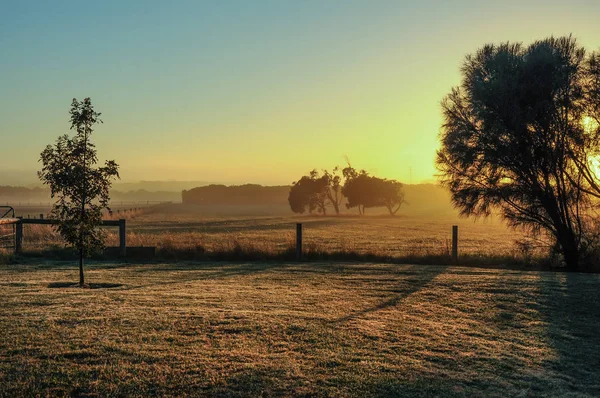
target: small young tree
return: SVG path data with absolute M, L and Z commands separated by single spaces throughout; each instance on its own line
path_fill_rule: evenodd
M 94 167 L 97 163 L 97 152 L 90 138 L 95 124 L 102 123 L 99 118 L 101 114 L 94 110 L 90 97 L 80 102 L 73 98 L 70 113 L 71 129 L 76 131 L 75 137 L 60 136 L 54 146 L 48 145 L 41 154 L 42 170 L 38 172 L 39 179 L 51 188 L 51 198 L 57 198 L 50 213 L 52 217 L 60 222 L 57 228 L 62 237 L 79 252 L 79 285 L 84 286 L 83 258 L 102 248 L 104 244 L 104 236 L 99 227 L 102 220 L 102 209 L 109 209 L 109 191 L 113 178 L 119 178 L 118 165 L 113 161 L 106 161 L 104 167 Z

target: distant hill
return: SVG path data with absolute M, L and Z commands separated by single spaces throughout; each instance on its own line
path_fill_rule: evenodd
M 32 188 L 7 186 L 0 186 L 0 205 L 11 205 L 19 203 L 38 202 L 49 203 L 51 200 L 49 189 L 36 187 Z M 153 191 L 140 190 L 123 192 L 116 190 L 111 190 L 111 201 L 134 201 L 138 202 L 147 201 L 164 201 L 181 202 L 181 191 Z
M 215 184 L 215 182 L 203 181 L 143 181 L 136 182 L 120 182 L 118 181 L 113 184 L 113 190 L 123 192 L 139 191 L 156 192 L 160 191 L 169 192 L 180 192 L 183 190 L 188 190 L 197 187 Z

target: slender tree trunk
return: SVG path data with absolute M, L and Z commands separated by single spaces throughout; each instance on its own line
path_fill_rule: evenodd
M 79 239 L 80 239 L 79 256 L 80 287 L 84 285 L 84 273 L 83 269 L 84 257 L 84 235 L 85 209 L 86 198 L 87 168 L 87 161 L 86 157 L 87 153 L 87 142 L 88 138 L 87 129 L 86 127 L 84 138 L 83 166 L 83 172 L 81 198 L 81 216 L 79 230 L 80 234 Z
M 79 285 L 82 286 L 83 286 L 85 282 L 84 279 L 84 273 L 83 269 L 84 261 L 84 252 L 82 247 L 80 247 L 79 252 Z

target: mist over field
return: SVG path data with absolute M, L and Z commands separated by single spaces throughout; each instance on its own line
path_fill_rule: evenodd
M 203 182 L 153 181 L 143 181 L 138 183 L 131 183 L 115 184 L 111 192 L 111 197 L 115 204 L 122 201 L 154 202 L 159 201 L 167 201 L 177 203 L 182 203 L 182 191 L 191 190 L 198 187 L 206 187 L 212 184 Z M 410 185 L 406 184 L 403 188 L 406 202 L 401 207 L 400 214 L 458 214 L 451 204 L 450 196 L 447 190 L 436 184 L 420 184 Z M 273 213 L 292 213 L 287 202 L 290 186 L 277 186 L 262 199 L 238 197 L 236 195 L 222 194 L 214 198 L 210 204 L 219 205 L 236 204 L 240 205 L 273 206 Z M 41 187 L 30 188 L 15 186 L 0 186 L 0 205 L 6 204 L 18 207 L 18 203 L 42 204 L 47 205 L 51 202 L 49 190 Z M 355 210 L 343 209 L 343 213 L 354 214 Z M 371 213 L 380 214 L 383 210 L 375 208 Z M 202 205 L 202 202 L 192 203 Z

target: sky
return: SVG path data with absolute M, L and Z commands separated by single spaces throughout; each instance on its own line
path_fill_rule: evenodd
M 513 0 L 492 2 L 467 0 L 377 1 L 329 0 L 207 1 L 12 1 L 0 0 L 0 185 L 15 184 L 14 176 L 25 184 L 34 181 L 41 150 L 69 131 L 69 108 L 72 99 L 89 97 L 105 123 L 98 126 L 93 136 L 101 159 L 113 159 L 120 165 L 122 181 L 155 180 L 195 180 L 231 183 L 289 184 L 312 169 L 331 169 L 349 159 L 352 165 L 382 177 L 415 183 L 436 181 L 434 161 L 441 121 L 440 101 L 460 80 L 460 67 L 465 56 L 488 43 L 512 41 L 527 43 L 547 37 L 573 34 L 587 50 L 600 50 L 600 0 L 553 1 Z

